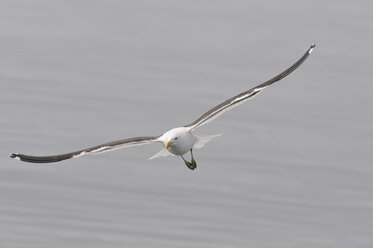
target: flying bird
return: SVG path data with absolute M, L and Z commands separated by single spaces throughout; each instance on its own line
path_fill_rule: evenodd
M 157 142 L 163 144 L 163 149 L 149 159 L 171 155 L 180 156 L 188 168 L 192 170 L 196 169 L 197 165 L 193 155 L 193 149 L 200 149 L 207 143 L 219 135 L 199 136 L 192 133 L 196 128 L 208 123 L 227 111 L 243 103 L 259 93 L 268 86 L 282 79 L 287 76 L 299 67 L 309 56 L 315 47 L 315 44 L 312 44 L 302 57 L 287 69 L 269 80 L 257 86 L 232 97 L 209 110 L 191 123 L 185 126 L 172 129 L 161 135 L 155 136 L 147 136 L 128 138 L 110 142 L 85 149 L 73 152 L 63 154 L 47 156 L 33 156 L 16 153 L 11 153 L 10 157 L 21 161 L 35 163 L 50 163 L 79 157 L 90 154 L 96 154 L 132 146 L 143 145 Z M 191 156 L 190 162 L 183 156 L 190 152 Z

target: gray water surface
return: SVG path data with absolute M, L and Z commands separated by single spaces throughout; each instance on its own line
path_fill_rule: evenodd
M 214 247 L 347 247 L 373 247 L 373 116 L 373 86 L 371 79 L 373 32 L 372 2 L 368 1 L 162 1 L 21 1 L 1 0 L 0 8 L 0 247 Z M 9 158 L 10 151 L 36 155 L 48 155 L 68 152 L 126 137 L 161 134 L 171 128 L 188 124 L 213 106 L 272 77 L 290 65 L 303 54 L 313 41 L 317 44 L 315 51 L 299 69 L 287 78 L 270 87 L 257 97 L 197 130 L 196 134 L 225 134 L 195 153 L 198 164 L 197 170 L 189 171 L 179 157 L 146 160 L 162 148 L 157 144 L 133 148 L 51 164 L 26 164 Z

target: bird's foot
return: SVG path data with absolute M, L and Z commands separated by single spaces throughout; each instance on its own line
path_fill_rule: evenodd
M 191 157 L 191 163 L 194 168 L 195 170 L 197 166 L 197 164 L 194 158 L 192 149 L 190 149 Z
M 192 150 L 190 150 L 191 154 L 191 162 L 187 161 L 183 156 L 181 156 L 187 167 L 191 170 L 192 170 L 196 169 L 197 165 L 196 161 L 194 159 L 193 155 Z
M 187 167 L 191 170 L 192 170 L 196 169 L 197 165 L 194 159 L 193 158 L 191 162 L 185 161 L 184 161 Z
M 192 166 L 194 167 L 195 170 L 197 168 L 197 164 L 193 157 L 192 156 L 191 164 L 192 162 Z

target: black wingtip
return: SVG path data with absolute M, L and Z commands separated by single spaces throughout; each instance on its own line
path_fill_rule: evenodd
M 12 153 L 11 152 L 10 157 L 14 159 L 19 159 L 19 157 L 17 153 Z
M 313 42 L 308 50 L 308 54 L 311 54 L 316 45 L 315 43 L 314 44 Z

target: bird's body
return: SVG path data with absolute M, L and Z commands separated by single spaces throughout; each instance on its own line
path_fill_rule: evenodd
M 75 158 L 88 154 L 96 154 L 131 146 L 134 146 L 158 142 L 163 144 L 164 149 L 149 159 L 170 155 L 181 156 L 188 168 L 192 170 L 196 169 L 196 163 L 193 156 L 193 149 L 198 149 L 202 147 L 211 140 L 220 135 L 201 136 L 197 136 L 192 133 L 194 129 L 211 121 L 227 111 L 243 103 L 259 93 L 265 88 L 287 76 L 300 66 L 307 58 L 311 53 L 316 44 L 312 44 L 305 54 L 286 70 L 269 80 L 255 87 L 241 93 L 229 99 L 214 107 L 202 115 L 192 123 L 183 127 L 174 128 L 158 136 L 146 136 L 130 138 L 110 142 L 100 145 L 77 151 L 69 153 L 49 156 L 33 156 L 15 153 L 11 153 L 11 157 L 18 160 L 35 163 L 47 163 L 56 162 L 68 159 Z M 183 156 L 189 152 L 191 153 L 191 162 L 187 161 Z
M 178 156 L 183 155 L 189 152 L 193 147 L 195 143 L 197 138 L 196 137 L 188 128 L 184 127 L 177 127 L 179 128 L 175 128 L 168 131 L 158 138 L 165 146 L 168 150 L 171 153 Z M 168 143 L 169 145 L 166 144 Z

